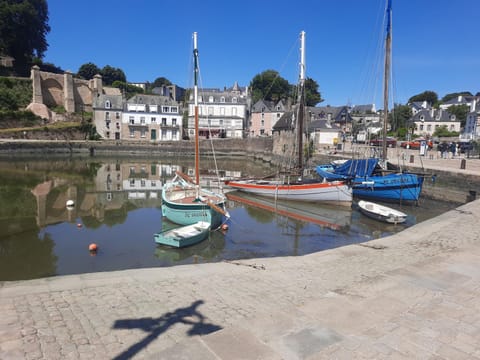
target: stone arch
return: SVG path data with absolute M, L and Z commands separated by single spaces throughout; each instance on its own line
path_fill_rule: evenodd
M 42 83 L 43 103 L 47 106 L 52 107 L 59 106 L 63 106 L 63 84 L 58 81 L 57 79 L 53 78 L 46 78 Z

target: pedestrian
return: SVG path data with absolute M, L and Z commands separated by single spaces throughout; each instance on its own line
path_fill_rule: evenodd
M 455 157 L 456 151 L 456 146 L 455 142 L 452 142 L 450 145 L 451 158 L 453 159 Z

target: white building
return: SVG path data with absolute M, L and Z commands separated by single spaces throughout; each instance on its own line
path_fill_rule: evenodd
M 198 97 L 199 117 L 199 137 L 207 138 L 211 137 L 243 138 L 247 115 L 247 101 L 248 89 L 241 89 L 236 83 L 232 88 L 221 91 L 218 89 L 212 89 L 199 91 Z M 192 91 L 190 95 L 188 105 L 188 135 L 191 139 L 195 134 L 194 100 Z
M 122 139 L 139 140 L 146 140 L 154 142 L 167 141 L 177 141 L 182 139 L 182 117 L 179 104 L 175 101 L 168 97 L 162 96 L 138 94 L 127 101 L 126 107 L 122 115 Z

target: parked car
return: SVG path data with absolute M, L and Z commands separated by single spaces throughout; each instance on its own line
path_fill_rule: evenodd
M 393 148 L 391 147 L 396 147 L 397 143 L 397 141 L 395 138 L 391 137 L 387 137 L 386 139 L 386 143 L 387 147 Z M 369 145 L 372 146 L 383 146 L 383 138 L 377 138 L 379 139 L 374 139 L 370 140 Z
M 429 149 L 432 149 L 433 147 L 433 142 L 430 140 L 420 139 L 417 139 L 409 141 L 404 141 L 401 143 L 401 147 L 404 148 L 414 149 L 416 150 L 420 149 L 421 143 L 422 141 L 426 141 Z

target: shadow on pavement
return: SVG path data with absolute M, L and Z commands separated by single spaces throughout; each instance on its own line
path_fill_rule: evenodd
M 114 322 L 113 329 L 140 329 L 149 334 L 145 338 L 129 347 L 129 348 L 114 358 L 119 360 L 130 359 L 172 326 L 179 323 L 193 326 L 187 332 L 188 336 L 204 335 L 223 329 L 216 325 L 205 322 L 205 317 L 196 308 L 205 302 L 202 300 L 197 300 L 188 307 L 178 309 L 173 312 L 169 312 L 157 318 L 121 319 Z

